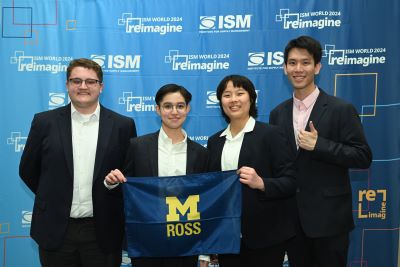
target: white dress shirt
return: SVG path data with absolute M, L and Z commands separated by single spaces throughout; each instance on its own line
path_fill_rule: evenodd
M 251 116 L 246 123 L 243 129 L 233 138 L 230 128 L 230 123 L 227 127 L 220 135 L 220 137 L 225 136 L 226 138 L 223 149 L 221 157 L 221 170 L 224 171 L 230 170 L 234 170 L 238 169 L 238 164 L 240 152 L 244 137 L 245 133 L 253 131 L 255 126 L 255 119 Z
M 175 144 L 172 143 L 172 139 L 169 138 L 161 126 L 158 138 L 158 176 L 167 176 L 186 175 L 187 151 L 187 136 L 186 132 L 182 129 L 182 132 L 184 136 L 183 140 Z
M 73 159 L 73 167 L 74 171 L 73 178 L 73 196 L 70 217 L 74 218 L 93 217 L 92 189 L 94 169 L 98 136 L 100 112 L 100 106 L 98 105 L 94 113 L 90 114 L 80 114 L 71 103 L 71 115 L 72 137 Z

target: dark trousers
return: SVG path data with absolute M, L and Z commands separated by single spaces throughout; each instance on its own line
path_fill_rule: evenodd
M 199 256 L 188 256 L 186 257 L 182 257 L 160 258 L 131 258 L 132 264 L 133 267 L 197 267 L 198 257 Z
M 39 256 L 42 267 L 120 267 L 122 258 L 122 252 L 119 251 L 115 253 L 106 254 L 101 251 L 97 243 L 96 238 L 94 222 L 93 218 L 86 218 L 82 219 L 70 219 L 63 244 L 60 248 L 54 251 L 50 251 L 39 247 Z
M 284 243 L 257 249 L 249 249 L 242 241 L 241 246 L 240 254 L 222 254 L 218 255 L 219 267 L 241 267 L 245 266 L 258 267 L 282 267 L 284 259 L 285 253 L 285 245 Z
M 296 236 L 287 242 L 287 251 L 290 267 L 347 267 L 347 259 L 349 243 L 349 233 L 344 233 L 329 237 L 311 238 L 306 236 L 299 223 L 298 224 Z

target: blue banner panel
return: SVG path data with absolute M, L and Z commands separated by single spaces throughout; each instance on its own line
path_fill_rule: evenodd
M 229 171 L 166 177 L 129 177 L 127 183 L 123 184 L 126 222 L 126 233 L 128 245 L 128 255 L 132 257 L 168 257 L 207 254 L 218 254 L 239 253 L 240 248 L 241 187 L 236 171 Z
M 235 74 L 245 75 L 253 81 L 257 94 L 258 120 L 268 121 L 270 111 L 277 105 L 292 96 L 292 87 L 283 71 L 284 49 L 288 41 L 301 35 L 309 35 L 320 41 L 323 50 L 321 71 L 315 82 L 326 92 L 352 103 L 358 111 L 368 141 L 373 153 L 373 162 L 369 170 L 350 170 L 353 198 L 353 215 L 356 227 L 352 233 L 348 257 L 348 267 L 363 267 L 400 266 L 399 250 L 400 194 L 400 97 L 399 83 L 400 71 L 400 5 L 398 0 L 251 0 L 145 0 L 118 1 L 114 0 L 83 1 L 77 0 L 2 0 L 0 18 L 1 29 L 0 52 L 0 166 L 2 173 L 0 180 L 0 246 L 2 267 L 38 267 L 37 244 L 30 238 L 12 238 L 29 236 L 34 196 L 21 181 L 18 174 L 18 166 L 34 113 L 65 106 L 70 101 L 66 89 L 66 69 L 71 59 L 83 57 L 91 58 L 102 66 L 104 73 L 104 89 L 100 100 L 103 105 L 119 113 L 134 118 L 139 136 L 159 130 L 160 119 L 156 113 L 154 97 L 158 89 L 166 83 L 176 83 L 182 85 L 192 93 L 191 109 L 184 126 L 189 138 L 205 146 L 209 136 L 226 127 L 215 91 L 220 80 L 226 75 Z M 122 266 L 130 266 L 130 259 L 124 252 Z M 32 257 L 36 261 L 22 262 Z

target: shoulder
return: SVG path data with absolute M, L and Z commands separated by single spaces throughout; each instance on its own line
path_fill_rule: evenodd
M 322 91 L 321 97 L 324 98 L 328 106 L 333 109 L 336 110 L 343 112 L 345 112 L 349 111 L 353 113 L 355 112 L 357 113 L 355 108 L 353 104 L 341 98 L 334 96 L 328 94 Z
M 209 142 L 213 142 L 219 139 L 221 134 L 225 129 L 223 129 L 214 134 L 210 136 L 208 140 Z
M 57 122 L 60 117 L 63 116 L 70 116 L 70 108 L 68 104 L 67 106 L 61 107 L 51 110 L 40 112 L 35 114 L 33 119 L 33 123 L 36 125 L 43 125 L 52 124 L 53 122 Z
M 158 141 L 158 137 L 159 131 L 151 133 L 136 137 L 131 139 L 131 143 L 134 144 L 145 144 L 151 142 L 156 142 Z
M 260 141 L 266 142 L 266 143 L 270 144 L 284 137 L 284 133 L 281 128 L 281 127 L 258 121 L 257 121 L 253 131 L 253 138 L 254 138 Z
M 278 112 L 283 109 L 287 107 L 287 106 L 291 106 L 293 103 L 293 98 L 290 98 L 286 100 L 277 105 L 271 112 L 271 113 L 276 112 Z
M 254 132 L 259 133 L 273 133 L 278 131 L 279 127 L 274 125 L 269 124 L 264 122 L 258 121 L 257 120 L 254 128 Z
M 325 92 L 323 89 L 319 88 L 320 92 L 319 97 L 318 95 L 317 102 L 319 98 L 320 99 L 328 104 L 336 106 L 346 106 L 351 105 L 351 104 L 343 99 L 336 96 L 331 95 Z
M 193 149 L 198 151 L 207 152 L 207 149 L 203 146 L 196 142 L 188 138 L 187 141 L 188 146 L 189 146 Z
M 123 123 L 131 123 L 133 122 L 133 118 L 126 116 L 125 116 L 107 108 L 101 105 L 100 116 L 103 114 L 107 116 L 114 118 L 112 119 Z
M 290 98 L 279 104 L 273 109 L 271 111 L 269 117 L 269 121 L 274 124 L 280 124 L 284 122 L 282 120 L 286 117 L 287 113 L 292 111 L 293 102 L 293 98 Z

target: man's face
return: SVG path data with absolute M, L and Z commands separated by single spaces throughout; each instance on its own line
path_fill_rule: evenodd
M 315 64 L 314 60 L 311 54 L 305 49 L 297 48 L 292 48 L 288 54 L 287 62 L 284 66 L 284 71 L 292 85 L 295 91 L 300 90 L 309 92 L 313 91 L 315 87 L 314 80 L 315 75 L 319 74 L 321 67 L 321 63 Z
M 169 93 L 165 95 L 161 101 L 159 106 L 156 106 L 156 111 L 160 116 L 162 121 L 163 127 L 166 127 L 168 129 L 180 129 L 182 126 L 190 110 L 190 106 L 186 104 L 184 97 L 178 91 L 173 93 Z
M 79 112 L 84 113 L 92 113 L 96 109 L 98 102 L 99 96 L 103 88 L 103 84 L 98 81 L 98 77 L 95 71 L 93 70 L 82 67 L 76 67 L 72 69 L 69 79 L 66 83 L 67 88 L 70 99 L 74 106 Z

